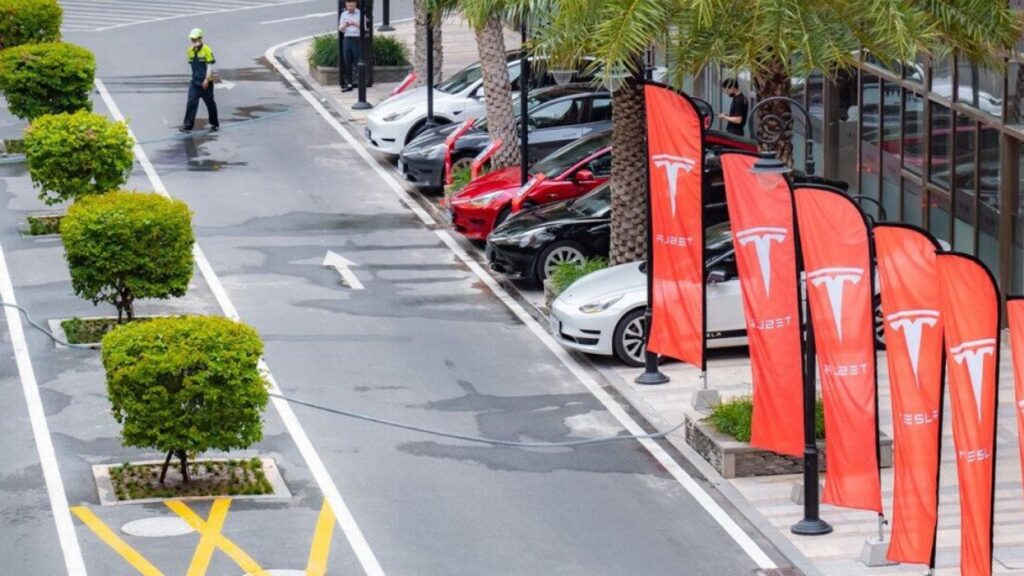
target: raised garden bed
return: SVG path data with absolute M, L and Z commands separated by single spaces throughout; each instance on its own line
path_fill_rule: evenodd
M 117 317 L 89 317 L 83 318 L 76 317 L 68 319 L 49 320 L 49 327 L 52 334 L 59 339 L 69 343 L 86 345 L 96 348 L 100 347 L 103 336 L 118 326 Z M 136 316 L 132 322 L 144 322 L 154 318 L 154 316 Z
M 26 217 L 27 227 L 24 233 L 29 236 L 37 236 L 58 235 L 60 232 L 60 223 L 64 215 L 34 215 Z
M 3 147 L 0 153 L 11 155 L 21 155 L 25 153 L 24 139 L 4 139 L 2 142 Z
M 733 478 L 757 476 L 764 476 L 803 473 L 803 458 L 782 455 L 752 447 L 747 443 L 738 441 L 716 429 L 713 424 L 705 420 L 697 420 L 687 417 L 685 428 L 686 442 L 714 467 L 723 478 Z M 880 441 L 881 449 L 881 464 L 884 469 L 892 466 L 892 440 L 882 433 Z M 819 471 L 825 471 L 827 460 L 827 454 L 825 442 L 819 440 Z
M 241 497 L 287 497 L 291 496 L 273 460 L 268 458 L 250 458 L 246 459 L 200 459 L 189 462 L 190 482 L 183 482 L 177 461 L 172 461 L 163 484 L 158 481 L 164 461 L 151 461 L 95 466 L 93 470 L 102 506 L 126 503 L 144 503 L 173 498 L 212 498 L 224 496 Z

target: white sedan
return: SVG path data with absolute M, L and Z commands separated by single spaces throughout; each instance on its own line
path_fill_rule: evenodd
M 612 267 L 589 274 L 574 283 L 552 303 L 549 318 L 551 335 L 564 347 L 590 354 L 612 356 L 631 366 L 642 366 L 644 362 L 645 311 L 647 304 L 646 262 L 633 262 Z M 747 345 L 746 324 L 731 235 L 727 222 L 709 227 L 706 233 L 706 268 L 709 278 L 706 291 L 708 348 L 722 348 Z M 876 296 L 875 310 L 876 344 L 884 346 L 881 318 L 881 308 Z

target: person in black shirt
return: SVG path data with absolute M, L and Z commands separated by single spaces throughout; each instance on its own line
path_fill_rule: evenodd
M 742 94 L 738 87 L 738 83 L 736 79 L 731 78 L 723 81 L 721 85 L 724 93 L 732 98 L 728 115 L 724 113 L 719 113 L 718 117 L 726 122 L 726 129 L 729 133 L 744 137 L 748 113 L 748 102 L 746 96 Z

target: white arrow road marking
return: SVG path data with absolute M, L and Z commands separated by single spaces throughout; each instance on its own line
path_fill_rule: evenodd
M 236 83 L 227 80 L 221 79 L 218 83 L 221 87 L 221 88 L 225 90 L 229 90 L 233 89 L 236 85 Z
M 350 268 L 356 266 L 353 262 L 332 251 L 328 250 L 323 261 L 323 266 L 328 267 L 333 267 L 338 271 L 346 285 L 355 290 L 363 290 L 364 286 Z

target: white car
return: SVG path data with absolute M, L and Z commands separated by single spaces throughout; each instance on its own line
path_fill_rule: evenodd
M 633 262 L 612 267 L 589 274 L 574 283 L 552 303 L 549 318 L 551 335 L 564 347 L 590 354 L 612 356 L 631 366 L 642 366 L 644 362 L 645 311 L 647 304 L 646 262 Z M 722 348 L 747 345 L 746 323 L 730 229 L 727 222 L 710 226 L 706 232 L 706 245 L 708 282 L 706 292 L 708 348 Z M 875 329 L 876 345 L 884 346 L 880 303 L 877 298 L 878 280 L 876 275 Z

